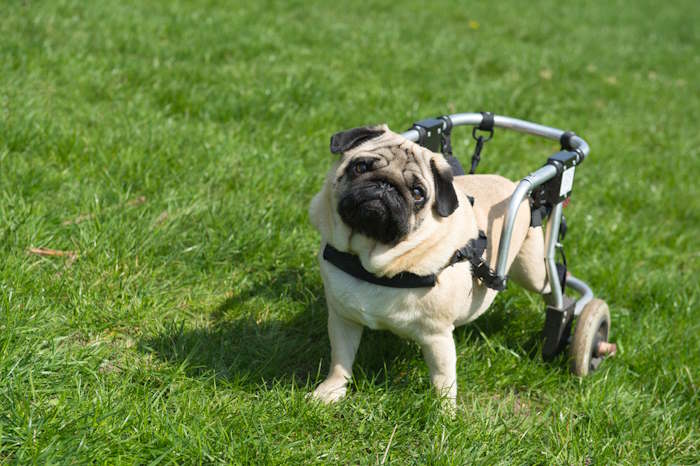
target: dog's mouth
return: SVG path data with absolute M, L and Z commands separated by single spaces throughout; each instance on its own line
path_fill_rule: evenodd
M 404 197 L 395 186 L 385 181 L 369 181 L 355 184 L 341 198 L 338 205 L 338 212 L 344 222 L 354 230 L 378 241 L 387 244 L 396 244 L 408 234 L 410 219 L 410 210 Z

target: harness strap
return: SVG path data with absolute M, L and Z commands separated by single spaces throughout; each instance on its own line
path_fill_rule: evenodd
M 447 267 L 459 262 L 467 260 L 474 266 L 477 266 L 482 260 L 481 258 L 487 246 L 487 238 L 485 234 L 482 230 L 479 230 L 479 234 L 476 239 L 472 239 L 463 247 L 456 251 L 448 263 Z
M 351 276 L 370 283 L 382 286 L 396 288 L 419 288 L 436 286 L 437 274 L 433 274 L 421 276 L 408 272 L 402 272 L 392 277 L 379 277 L 366 270 L 362 265 L 359 257 L 353 254 L 339 251 L 328 243 L 323 252 L 324 259 Z M 484 232 L 480 230 L 477 238 L 469 240 L 467 244 L 455 252 L 447 264 L 441 270 L 463 261 L 469 261 L 472 266 L 472 275 L 488 287 L 500 291 L 505 290 L 505 281 L 498 278 L 482 257 L 487 247 L 487 238 Z
M 396 288 L 414 288 L 431 287 L 435 286 L 437 278 L 436 274 L 421 276 L 408 272 L 402 272 L 392 277 L 380 277 L 373 274 L 364 268 L 358 256 L 350 253 L 340 251 L 328 244 L 327 244 L 323 252 L 324 259 L 351 276 L 370 283 L 382 286 Z
M 468 260 L 472 266 L 472 275 L 489 288 L 501 291 L 505 289 L 505 281 L 500 279 L 484 260 L 483 255 L 487 247 L 487 235 L 480 229 L 479 234 L 477 238 L 469 241 L 466 246 L 457 250 L 448 264 L 448 266 L 461 261 Z

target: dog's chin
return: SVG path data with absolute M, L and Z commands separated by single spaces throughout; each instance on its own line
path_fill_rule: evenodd
M 409 231 L 410 215 L 405 203 L 399 194 L 383 195 L 377 198 L 363 199 L 357 199 L 356 195 L 352 192 L 342 197 L 338 205 L 338 212 L 343 221 L 347 225 L 355 232 L 363 234 L 382 243 L 392 245 L 397 243 L 407 236 Z

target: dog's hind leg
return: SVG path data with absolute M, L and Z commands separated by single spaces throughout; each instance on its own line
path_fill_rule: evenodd
M 513 262 L 509 271 L 509 277 L 516 283 L 526 289 L 537 292 L 541 294 L 546 294 L 550 292 L 550 287 L 547 278 L 544 253 L 544 235 L 541 227 L 530 227 L 520 249 Z
M 333 310 L 329 301 L 328 314 L 328 328 L 331 347 L 331 365 L 328 377 L 315 390 L 312 394 L 313 397 L 325 403 L 333 403 L 345 396 L 348 382 L 352 375 L 352 367 L 362 334 L 363 327 L 340 316 Z

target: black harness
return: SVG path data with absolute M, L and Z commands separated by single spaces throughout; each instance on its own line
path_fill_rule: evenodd
M 346 252 L 342 252 L 327 244 L 323 252 L 324 259 L 346 273 L 358 279 L 381 286 L 396 288 L 415 288 L 432 287 L 436 285 L 438 276 L 441 271 L 457 263 L 468 261 L 472 266 L 472 275 L 487 287 L 500 291 L 505 290 L 505 281 L 499 279 L 484 260 L 483 255 L 487 245 L 487 238 L 484 232 L 480 230 L 477 238 L 469 240 L 467 244 L 454 253 L 447 264 L 437 274 L 419 275 L 409 272 L 402 272 L 390 278 L 376 276 L 364 268 L 358 256 Z

